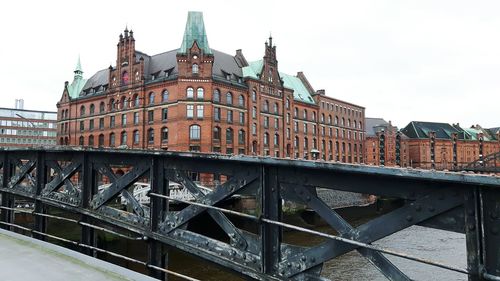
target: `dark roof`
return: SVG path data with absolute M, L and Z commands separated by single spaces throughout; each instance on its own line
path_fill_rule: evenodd
M 428 122 L 412 121 L 404 128 L 401 131 L 410 138 L 418 138 L 425 139 L 430 137 L 429 134 L 431 132 L 435 132 L 436 138 L 441 139 L 451 139 L 452 133 L 457 133 L 459 138 L 466 138 L 464 135 L 464 130 L 457 125 L 453 126 L 446 123 Z
M 151 56 L 139 51 L 136 51 L 136 60 L 140 60 L 141 56 L 144 60 L 145 73 L 144 74 L 146 81 L 151 80 L 152 74 L 157 77 L 165 75 L 165 71 L 168 71 L 170 76 L 178 74 L 177 58 L 176 57 L 179 49 L 169 51 Z M 214 60 L 212 72 L 214 78 L 217 77 L 220 79 L 227 80 L 227 74 L 231 74 L 231 82 L 238 82 L 238 78 L 242 78 L 243 76 L 242 70 L 234 56 L 212 49 Z M 87 81 L 80 95 L 86 95 L 98 92 L 97 88 L 107 85 L 109 80 L 109 69 L 106 68 L 97 72 L 91 77 Z M 88 91 L 92 88 L 97 90 L 93 92 Z
M 365 122 L 366 136 L 375 136 L 377 131 L 379 131 L 375 129 L 378 127 L 386 127 L 390 124 L 388 122 L 381 118 L 365 118 Z
M 495 135 L 500 131 L 500 127 L 495 127 L 497 128 L 491 128 L 487 129 L 491 134 Z

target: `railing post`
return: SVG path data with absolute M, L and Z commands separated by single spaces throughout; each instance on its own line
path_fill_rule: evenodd
M 45 151 L 41 150 L 37 151 L 37 155 L 36 172 L 37 170 L 36 179 L 36 196 L 38 197 L 41 193 L 46 183 L 47 172 L 45 162 Z M 42 233 L 46 233 L 47 227 L 47 218 L 39 215 L 34 215 L 34 229 Z M 46 213 L 46 208 L 44 204 L 39 200 L 35 199 L 34 205 L 34 209 L 36 213 Z M 44 235 L 34 234 L 33 237 L 42 240 L 46 240 Z
M 4 151 L 3 168 L 3 173 L 2 184 L 3 188 L 7 188 L 11 175 L 11 167 L 9 159 L 9 153 L 6 151 Z M 14 208 L 14 199 L 12 195 L 3 192 L 1 199 L 1 207 Z M 12 223 L 14 220 L 14 212 L 9 210 L 3 209 L 1 211 L 1 221 L 7 223 Z M 9 230 L 11 230 L 11 227 L 6 225 L 1 225 L 2 228 Z
M 79 152 L 82 156 L 77 158 L 82 162 L 82 173 L 81 180 L 82 178 L 81 191 L 82 197 L 81 203 L 81 207 L 84 209 L 89 208 L 91 200 L 93 196 L 97 191 L 97 184 L 92 162 L 89 156 L 88 152 L 82 151 L 84 152 Z M 87 245 L 95 247 L 97 243 L 97 238 L 96 233 L 94 229 L 86 226 L 81 226 L 81 243 Z M 85 254 L 96 257 L 97 253 L 93 250 L 88 248 L 84 248 L 80 250 Z M 81 215 L 81 222 L 91 223 L 90 218 L 85 215 Z
M 471 273 L 468 278 L 469 281 L 475 281 L 482 280 L 480 273 L 482 261 L 481 260 L 481 230 L 479 206 L 479 197 L 477 188 L 466 191 L 464 197 L 465 225 L 467 260 L 467 270 Z
M 278 169 L 275 167 L 263 166 L 262 169 L 260 187 L 260 195 L 261 217 L 272 220 L 278 221 L 282 221 L 282 205 L 280 193 L 280 188 L 278 178 Z M 278 275 L 278 265 L 280 261 L 280 256 L 282 236 L 282 231 L 281 227 L 263 222 L 260 223 L 261 248 L 261 269 L 263 273 L 270 275 Z
M 500 245 L 500 190 L 494 189 L 482 188 L 480 191 L 480 198 L 481 220 L 483 233 L 482 240 L 482 255 L 484 268 L 482 273 L 486 280 L 498 280 L 500 277 L 500 251 L 499 253 Z
M 151 192 L 169 196 L 168 180 L 165 179 L 163 163 L 159 157 L 153 157 L 150 170 L 150 174 Z M 151 232 L 155 232 L 159 230 L 159 225 L 163 218 L 169 207 L 169 201 L 158 197 L 152 196 L 150 199 L 151 206 L 150 211 L 150 222 Z M 158 241 L 150 239 L 148 242 L 148 263 L 163 268 L 168 268 L 168 250 Z M 163 272 L 149 268 L 149 276 L 162 280 L 168 280 L 168 276 Z

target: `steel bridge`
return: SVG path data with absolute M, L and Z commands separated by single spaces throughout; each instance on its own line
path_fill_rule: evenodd
M 127 257 L 98 248 L 96 244 L 96 232 L 103 231 L 128 239 L 144 240 L 148 248 L 148 259 L 143 261 L 133 260 L 148 269 L 151 276 L 161 279 L 167 274 L 173 274 L 189 280 L 195 279 L 170 271 L 166 265 L 166 248 L 174 248 L 209 261 L 252 280 L 325 280 L 321 275 L 323 263 L 351 251 L 357 251 L 384 274 L 390 280 L 411 280 L 408 276 L 388 259 L 388 254 L 466 274 L 469 280 L 500 280 L 500 178 L 495 176 L 333 163 L 239 156 L 148 151 L 56 148 L 50 149 L 0 149 L 1 178 L 1 226 L 6 229 L 21 231 L 39 239 L 59 240 L 73 245 L 90 255 L 100 252 L 131 260 Z M 460 268 L 376 246 L 371 243 L 413 225 L 420 225 L 466 234 L 467 268 Z M 405 200 L 403 206 L 356 227 L 350 224 L 318 198 L 315 190 L 319 187 L 323 188 L 398 198 Z M 304 205 L 313 210 L 335 231 L 328 234 L 283 222 L 282 202 L 293 202 Z M 80 226 L 81 234 L 79 242 L 48 234 L 47 219 L 67 220 Z M 224 238 L 217 239 L 187 227 L 201 213 L 209 215 L 225 234 Z M 179 183 L 189 190 L 196 200 L 192 202 L 185 201 L 186 207 L 178 211 L 170 208 L 169 182 Z M 237 194 L 254 197 L 257 203 L 255 214 L 243 213 L 222 207 L 225 200 Z M 308 246 L 291 244 L 283 242 L 283 231 L 289 229 L 323 237 L 326 241 Z M 192 179 L 193 173 L 212 174 L 225 179 L 212 192 L 204 194 Z M 24 211 L 15 206 L 21 200 L 34 203 L 34 210 L 26 212 L 34 216 L 33 227 L 22 226 L 15 222 L 15 214 Z M 131 194 L 130 187 L 139 182 L 148 182 L 150 186 L 150 205 L 140 204 Z M 53 209 L 76 215 L 80 219 L 72 219 L 50 213 Z M 239 227 L 234 218 L 246 220 L 256 227 Z M 117 174 L 116 169 L 127 167 L 125 175 Z M 126 209 L 119 203 L 126 202 Z
M 477 172 L 488 173 L 500 173 L 500 152 L 497 152 L 483 157 L 481 157 L 475 161 L 470 163 L 466 166 L 462 168 L 461 169 L 461 170 Z

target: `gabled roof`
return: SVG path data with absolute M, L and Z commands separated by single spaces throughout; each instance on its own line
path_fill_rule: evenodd
M 182 43 L 180 49 L 177 51 L 180 53 L 186 53 L 193 45 L 195 41 L 200 49 L 206 54 L 211 54 L 211 50 L 209 47 L 203 19 L 203 13 L 190 11 L 188 14 L 188 18 L 186 24 L 185 30 Z
M 451 139 L 453 133 L 459 134 L 458 138 L 461 138 L 459 133 L 464 132 L 464 129 L 460 130 L 456 128 L 457 126 L 454 127 L 446 123 L 428 122 L 412 121 L 403 129 L 401 131 L 410 138 L 417 139 L 425 139 L 430 137 L 430 132 L 435 132 L 437 139 Z M 468 138 L 465 135 L 464 138 Z
M 242 72 L 244 77 L 248 77 L 256 79 L 259 79 L 260 75 L 262 71 L 263 65 L 263 60 L 257 60 L 259 61 L 250 62 L 249 65 L 242 68 Z
M 376 136 L 376 133 L 380 130 L 377 130 L 377 128 L 384 127 L 386 127 L 390 125 L 388 122 L 381 118 L 367 118 L 369 117 L 365 118 L 365 122 L 366 136 Z

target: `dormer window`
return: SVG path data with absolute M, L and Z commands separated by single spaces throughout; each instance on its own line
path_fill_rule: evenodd
M 199 70 L 198 64 L 193 64 L 192 67 L 192 73 L 194 74 L 198 74 Z

